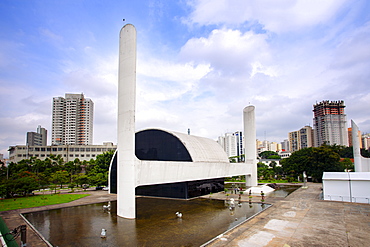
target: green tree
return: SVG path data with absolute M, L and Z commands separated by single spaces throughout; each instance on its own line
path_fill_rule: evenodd
M 351 160 L 350 158 L 345 158 L 340 161 L 345 171 L 354 171 L 354 165 Z
M 282 160 L 281 164 L 285 173 L 289 177 L 297 177 L 302 175 L 305 170 L 308 176 L 312 176 L 313 180 L 317 182 L 321 182 L 322 178 L 323 172 L 327 172 L 344 171 L 343 165 L 339 162 L 340 158 L 339 154 L 333 150 L 330 146 L 326 145 L 322 145 L 321 147 L 315 147 L 305 148 L 295 152 L 288 158 Z
M 280 159 L 280 156 L 278 155 L 279 154 L 273 151 L 264 151 L 260 153 L 259 156 L 263 159 L 268 159 L 270 156 L 275 155 L 279 156 Z
M 60 188 L 63 188 L 63 185 L 68 183 L 69 181 L 69 175 L 67 171 L 57 171 L 51 175 L 51 181 L 56 185 L 60 185 Z

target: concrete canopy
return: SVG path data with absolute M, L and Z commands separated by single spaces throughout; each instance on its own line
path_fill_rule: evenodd
M 230 163 L 227 155 L 220 145 L 215 141 L 207 138 L 190 135 L 176 132 L 159 129 L 147 129 L 136 132 L 136 150 L 135 152 L 138 159 L 143 160 L 138 153 L 138 149 L 141 148 L 140 145 L 139 139 L 143 139 L 145 142 L 145 144 L 150 143 L 149 139 L 153 139 L 154 138 L 159 139 L 163 136 L 169 135 L 173 137 L 171 147 L 168 146 L 169 137 L 167 139 L 167 143 L 157 143 L 161 141 L 155 140 L 158 142 L 156 143 L 151 142 L 150 148 L 163 149 L 169 149 L 173 146 L 183 146 L 192 159 L 188 161 L 197 162 L 227 163 Z M 175 159 L 167 159 L 167 161 L 181 161 L 177 159 Z M 160 150 L 157 152 L 166 152 L 166 150 Z M 152 134 L 156 133 L 155 137 Z M 160 158 L 156 159 L 160 161 Z

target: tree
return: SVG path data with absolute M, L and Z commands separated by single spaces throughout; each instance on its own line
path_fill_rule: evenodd
M 13 176 L 12 179 L 8 180 L 5 184 L 5 185 L 7 192 L 8 197 L 12 197 L 16 194 L 21 195 L 26 195 L 30 194 L 33 190 L 39 189 L 39 185 L 35 174 L 31 172 L 25 171 L 23 171 Z
M 352 159 L 346 158 L 345 158 L 340 161 L 345 171 L 354 171 L 354 165 L 351 160 Z
M 264 151 L 260 153 L 259 156 L 263 159 L 269 159 L 270 156 L 279 156 L 279 160 L 280 158 L 280 156 L 278 155 L 279 154 L 273 151 Z
M 65 184 L 69 182 L 69 175 L 67 171 L 56 171 L 56 172 L 52 174 L 51 179 L 52 182 L 57 185 L 57 184 L 60 185 L 60 188 L 63 188 L 63 184 Z
M 344 171 L 343 165 L 339 162 L 340 158 L 339 154 L 333 150 L 329 145 L 324 145 L 317 147 L 305 148 L 295 152 L 288 158 L 282 160 L 281 164 L 285 173 L 289 177 L 297 177 L 302 175 L 303 171 L 306 171 L 307 175 L 312 177 L 314 182 L 321 182 L 322 178 L 323 172 L 335 172 Z

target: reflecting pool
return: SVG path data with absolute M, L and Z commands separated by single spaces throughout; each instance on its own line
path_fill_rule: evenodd
M 35 227 L 52 245 L 65 247 L 72 246 L 184 246 L 199 246 L 241 223 L 268 206 L 264 204 L 243 202 L 244 203 L 208 199 L 178 200 L 136 197 L 137 216 L 135 220 L 124 219 L 116 216 L 117 209 L 116 201 L 112 201 L 110 211 L 104 210 L 103 206 L 108 204 L 103 203 L 24 214 L 24 215 Z M 106 238 L 102 239 L 100 235 L 102 229 L 106 229 Z M 182 218 L 176 217 L 176 212 L 182 212 Z

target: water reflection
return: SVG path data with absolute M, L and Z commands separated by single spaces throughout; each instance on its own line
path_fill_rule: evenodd
M 117 207 L 116 202 L 112 202 L 110 211 L 104 210 L 102 206 L 107 204 L 103 203 L 26 214 L 25 216 L 53 246 L 177 246 L 198 246 L 239 224 L 260 211 L 267 205 L 234 202 L 235 206 L 231 210 L 230 203 L 218 200 L 196 199 L 190 201 L 148 198 L 137 198 L 137 220 L 130 220 L 117 217 Z M 105 239 L 100 238 L 100 234 L 103 228 L 107 230 Z M 176 217 L 176 212 L 182 212 L 182 218 Z

